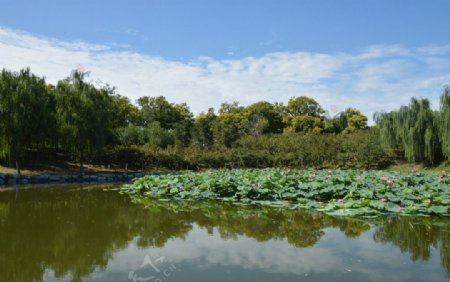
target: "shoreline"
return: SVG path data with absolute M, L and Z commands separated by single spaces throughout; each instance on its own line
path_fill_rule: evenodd
M 77 175 L 42 174 L 42 175 L 2 174 L 0 174 L 0 187 L 4 187 L 21 185 L 40 184 L 59 184 L 82 183 L 107 183 L 126 182 L 130 182 L 134 178 L 141 177 L 147 174 L 142 172 L 138 172 L 136 173 L 103 173 L 85 174 L 81 176 Z

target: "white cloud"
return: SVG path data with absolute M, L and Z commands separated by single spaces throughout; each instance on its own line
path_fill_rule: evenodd
M 443 55 L 449 53 L 450 53 L 450 44 L 446 45 L 433 45 L 419 48 L 418 51 L 426 55 Z
M 290 97 L 305 95 L 315 98 L 327 110 L 334 104 L 340 111 L 349 106 L 361 109 L 370 119 L 374 112 L 394 109 L 408 102 L 413 95 L 429 98 L 434 106 L 438 107 L 438 99 L 442 86 L 450 82 L 450 58 L 446 55 L 449 47 L 436 45 L 415 49 L 410 49 L 397 45 L 381 45 L 371 46 L 358 52 L 330 54 L 303 52 L 282 52 L 270 53 L 260 57 L 248 57 L 237 59 L 218 59 L 207 57 L 200 57 L 187 62 L 166 59 L 149 55 L 119 49 L 114 44 L 102 45 L 83 42 L 66 42 L 4 28 L 0 28 L 0 66 L 14 71 L 28 66 L 36 74 L 45 76 L 51 84 L 65 77 L 80 64 L 90 72 L 92 80 L 100 80 L 115 86 L 121 94 L 129 97 L 133 100 L 145 95 L 152 96 L 163 95 L 173 102 L 186 102 L 196 114 L 212 106 L 217 109 L 223 101 L 236 101 L 247 104 L 262 100 L 286 102 Z

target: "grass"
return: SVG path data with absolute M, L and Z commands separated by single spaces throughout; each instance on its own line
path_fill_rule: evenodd
M 389 166 L 386 170 L 396 171 L 407 172 L 415 171 L 424 172 L 440 172 L 444 171 L 448 173 L 450 173 L 450 162 L 443 162 L 436 166 L 426 166 L 422 164 L 414 164 L 402 162 L 397 162 L 396 164 Z

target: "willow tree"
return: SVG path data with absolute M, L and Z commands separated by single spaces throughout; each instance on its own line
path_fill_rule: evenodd
M 11 72 L 4 69 L 0 74 L 0 155 L 10 164 L 15 163 L 17 171 L 20 175 L 20 163 L 24 156 L 25 149 L 31 148 L 44 147 L 53 134 L 52 129 L 54 129 L 54 98 L 44 79 L 31 74 L 30 69 L 24 69 L 19 72 Z
M 441 97 L 440 102 L 440 111 L 439 120 L 440 134 L 440 138 L 442 145 L 442 151 L 445 157 L 450 161 L 450 87 L 446 86 Z
M 57 113 L 57 119 L 60 131 L 62 145 L 78 156 L 80 164 L 80 175 L 83 175 L 83 162 L 86 155 L 92 156 L 102 148 L 113 134 L 113 111 L 114 109 L 111 94 L 111 89 L 106 88 L 100 89 L 95 88 L 92 84 L 85 82 L 85 74 L 75 70 L 70 77 L 64 80 L 58 82 L 56 89 Z
M 380 130 L 381 141 L 390 148 L 402 151 L 407 161 L 412 162 L 425 162 L 433 164 L 441 157 L 441 148 L 439 136 L 438 113 L 434 112 L 430 107 L 430 102 L 426 99 L 420 99 L 412 98 L 409 106 L 402 106 L 399 110 L 388 113 L 376 113 L 375 120 Z

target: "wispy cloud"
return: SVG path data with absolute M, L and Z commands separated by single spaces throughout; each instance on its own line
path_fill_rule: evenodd
M 100 45 L 83 42 L 66 42 L 30 34 L 5 28 L 0 28 L 0 67 L 16 70 L 29 66 L 33 72 L 46 77 L 51 84 L 67 76 L 71 70 L 82 64 L 91 74 L 91 79 L 115 85 L 120 93 L 129 97 L 133 100 L 145 95 L 153 96 L 162 95 L 175 102 L 187 102 L 195 113 L 206 110 L 210 106 L 217 108 L 225 101 L 238 101 L 245 105 L 261 100 L 286 102 L 290 97 L 304 95 L 313 97 L 327 109 L 332 108 L 342 110 L 349 106 L 358 108 L 371 118 L 374 112 L 394 109 L 408 102 L 411 96 L 419 96 L 429 98 L 434 106 L 438 107 L 438 99 L 442 86 L 450 82 L 450 53 L 447 46 L 434 45 L 416 49 L 408 48 L 398 45 L 377 45 L 352 53 L 339 53 L 331 54 L 304 52 L 284 52 L 270 53 L 260 57 L 248 57 L 236 59 L 218 59 L 207 57 L 201 57 L 188 61 L 177 61 L 121 49 L 113 44 Z

